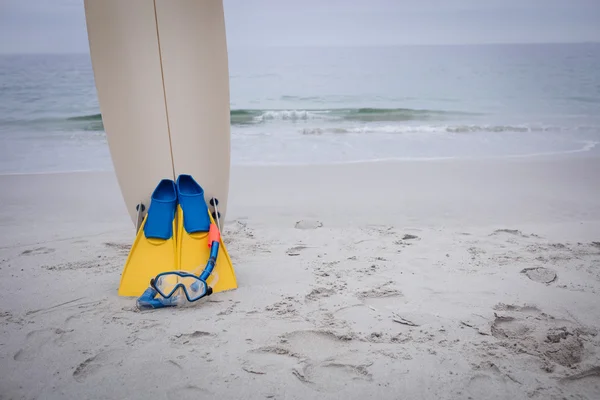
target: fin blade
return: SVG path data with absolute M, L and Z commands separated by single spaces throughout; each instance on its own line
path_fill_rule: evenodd
M 150 280 L 158 274 L 166 271 L 175 270 L 177 265 L 175 254 L 176 254 L 176 243 L 174 237 L 167 239 L 146 238 L 143 228 L 146 222 L 147 215 L 145 216 L 129 254 L 123 270 L 118 291 L 118 296 L 139 296 L 148 288 Z M 173 220 L 172 226 L 175 233 L 175 224 Z
M 183 226 L 183 212 L 179 207 L 178 212 L 178 254 L 180 270 L 187 271 L 196 275 L 200 275 L 206 266 L 210 256 L 210 248 L 208 245 L 210 236 L 210 232 L 204 232 L 188 233 Z M 217 259 L 212 273 L 207 282 L 212 288 L 214 293 L 237 288 L 237 281 L 231 260 L 221 237 Z M 211 282 L 216 275 L 218 278 L 216 284 L 212 287 Z M 212 216 L 208 213 L 209 217 L 213 223 Z
M 137 233 L 123 270 L 118 291 L 119 296 L 141 296 L 148 287 L 151 279 L 161 272 L 171 271 L 177 268 L 176 228 L 176 206 L 177 198 L 175 182 L 169 179 L 162 179 L 152 193 L 149 209 Z

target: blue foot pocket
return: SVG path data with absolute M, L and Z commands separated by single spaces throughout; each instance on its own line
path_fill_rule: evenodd
M 183 224 L 185 229 L 188 233 L 201 232 L 208 232 L 210 227 L 210 219 L 208 213 L 208 208 L 205 201 L 203 188 L 195 181 L 191 175 L 181 174 L 177 179 L 177 187 L 179 202 L 183 211 Z
M 168 239 L 173 236 L 172 225 L 174 219 L 177 202 L 177 194 L 174 180 L 162 179 L 159 183 L 152 194 L 146 222 L 144 228 L 144 235 L 149 238 Z

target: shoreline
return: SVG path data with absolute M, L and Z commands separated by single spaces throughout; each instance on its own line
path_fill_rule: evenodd
M 319 162 L 312 162 L 291 164 L 275 163 L 231 163 L 231 170 L 241 168 L 290 168 L 313 167 L 321 167 L 326 168 L 332 166 L 340 166 L 358 164 L 387 164 L 414 163 L 462 162 L 481 162 L 510 161 L 522 159 L 531 162 L 558 160 L 566 158 L 590 158 L 600 157 L 599 146 L 600 142 L 589 140 L 583 142 L 585 143 L 583 147 L 579 149 L 550 152 L 536 153 L 526 154 L 471 157 L 467 156 L 421 157 L 414 158 L 408 157 L 369 159 L 345 161 Z M 108 169 L 90 169 L 47 171 L 15 172 L 0 172 L 0 177 L 7 176 L 40 175 L 95 173 L 114 173 L 114 168 Z
M 559 207 L 558 202 L 571 203 L 577 211 L 586 208 L 590 215 L 600 216 L 600 205 L 594 199 L 600 198 L 600 189 L 594 171 L 600 170 L 600 158 L 590 154 L 588 157 L 577 156 L 473 160 L 457 159 L 422 162 L 376 162 L 326 165 L 232 166 L 229 189 L 228 213 L 233 212 L 232 218 L 243 217 L 249 210 L 258 211 L 266 221 L 270 220 L 269 207 L 279 216 L 290 215 L 319 214 L 337 219 L 345 214 L 359 216 L 357 223 L 363 223 L 369 207 L 379 204 L 387 211 L 391 223 L 405 223 L 402 213 L 394 212 L 411 209 L 418 214 L 411 220 L 418 225 L 419 220 L 426 223 L 437 217 L 448 224 L 448 216 L 454 215 L 457 223 L 463 216 L 466 221 L 477 222 L 477 218 L 469 218 L 467 210 L 471 212 L 480 211 L 481 220 L 501 220 L 498 212 L 515 219 L 523 219 L 524 209 L 538 215 L 537 222 L 554 219 L 550 213 L 535 209 L 546 206 Z M 119 216 L 113 222 L 128 224 L 120 191 L 113 171 L 62 171 L 36 174 L 0 175 L 0 184 L 7 189 L 3 197 L 18 206 L 19 198 L 42 197 L 48 192 L 47 205 L 64 214 L 74 213 L 57 203 L 64 200 L 60 192 L 54 191 L 54 186 L 65 186 L 65 192 L 113 216 Z M 17 214 L 37 214 L 38 219 L 46 213 L 22 209 Z M 372 217 L 382 223 L 382 212 L 375 212 Z M 453 213 L 446 215 L 440 213 L 441 208 Z M 443 194 L 446 199 L 438 199 L 435 193 Z M 103 197 L 111 200 L 98 202 Z M 580 194 L 572 197 L 568 192 Z M 515 208 L 507 207 L 510 202 Z M 487 204 L 486 210 L 480 207 Z
M 287 163 L 275 162 L 231 162 L 231 168 L 258 168 L 315 167 L 322 167 L 352 165 L 364 165 L 385 163 L 389 164 L 410 163 L 469 162 L 481 163 L 499 161 L 511 162 L 515 160 L 522 159 L 533 162 L 556 159 L 600 157 L 600 142 L 596 140 L 586 139 L 577 141 L 580 147 L 574 149 L 521 154 L 488 155 L 480 156 L 450 156 L 394 157 L 359 159 L 340 161 L 314 161 Z M 106 158 L 103 167 L 78 169 L 65 169 L 53 171 L 11 171 L 0 172 L 0 177 L 7 176 L 42 175 L 53 174 L 115 172 L 111 162 L 108 148 L 105 148 Z

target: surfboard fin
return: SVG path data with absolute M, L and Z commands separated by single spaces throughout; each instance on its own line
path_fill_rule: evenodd
M 179 201 L 177 222 L 177 255 L 179 263 L 179 270 L 193 272 L 203 269 L 210 257 L 210 238 L 215 237 L 215 233 L 211 233 L 211 225 L 213 230 L 215 222 L 209 211 L 205 200 L 203 188 L 195 181 L 191 175 L 182 174 L 177 177 L 177 193 Z M 221 236 L 219 234 L 219 250 L 214 268 L 207 281 L 214 293 L 237 288 L 237 281 L 231 260 Z
M 148 212 L 142 221 L 133 244 L 131 248 L 123 270 L 117 295 L 124 296 L 140 296 L 148 287 L 151 278 L 162 272 L 178 269 L 176 227 L 175 223 L 176 219 L 177 195 L 175 182 L 170 179 L 163 179 L 159 183 L 152 194 Z

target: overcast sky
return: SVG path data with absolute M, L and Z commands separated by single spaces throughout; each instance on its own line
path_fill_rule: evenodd
M 263 45 L 368 45 L 498 43 L 600 41 L 600 0 L 302 0 L 224 0 L 228 42 L 231 47 Z M 0 0 L 0 53 L 88 53 L 83 0 Z

